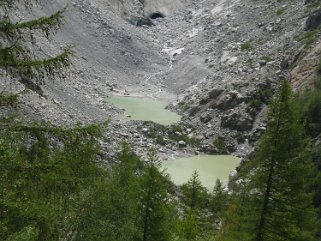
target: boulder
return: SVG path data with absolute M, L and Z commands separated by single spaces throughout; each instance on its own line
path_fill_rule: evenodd
M 198 112 L 202 109 L 198 106 L 193 106 L 190 110 L 189 112 L 189 116 L 195 116 L 197 112 Z
M 126 21 L 130 22 L 129 23 L 135 26 L 152 26 L 155 24 L 150 20 L 152 19 L 140 17 L 132 17 Z
M 200 116 L 200 121 L 203 123 L 208 123 L 212 118 L 213 117 L 209 114 L 207 113 Z
M 307 19 L 306 21 L 305 28 L 307 30 L 311 30 L 315 29 L 321 25 L 321 9 L 320 9 L 316 11 L 311 14 L 310 15 Z
M 212 109 L 217 108 L 223 110 L 231 109 L 240 104 L 244 101 L 244 97 L 239 93 L 236 91 L 230 91 L 225 95 L 220 98 L 211 105 Z
M 253 126 L 253 119 L 247 114 L 245 114 L 245 115 L 238 112 L 232 112 L 232 113 L 222 116 L 221 121 L 221 127 L 226 128 L 233 130 L 241 131 L 242 132 L 251 130 Z
M 210 99 L 214 99 L 218 97 L 222 94 L 224 90 L 222 89 L 214 89 L 209 92 L 209 97 Z
M 181 139 L 178 143 L 179 147 L 186 147 L 186 142 L 182 140 Z

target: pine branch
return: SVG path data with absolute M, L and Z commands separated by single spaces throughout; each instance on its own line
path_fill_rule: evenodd
M 3 33 L 8 36 L 9 35 L 14 33 L 14 31 L 21 30 L 21 29 L 40 30 L 46 34 L 46 36 L 48 36 L 50 32 L 54 27 L 56 31 L 61 25 L 64 18 L 63 15 L 66 10 L 67 6 L 63 9 L 58 11 L 50 16 L 46 17 L 41 17 L 30 21 L 14 23 L 10 22 L 8 19 L 4 19 L 0 21 L 0 33 Z
M 28 57 L 22 59 L 18 59 L 16 55 L 10 51 L 6 53 L 5 58 L 1 57 L 1 50 L 0 53 L 0 68 L 4 68 L 6 71 L 12 75 L 25 75 L 30 77 L 34 77 L 38 73 L 42 73 L 47 75 L 54 76 L 55 74 L 55 70 L 59 70 L 66 67 L 70 66 L 70 58 L 74 53 L 71 46 L 67 46 L 62 53 L 54 57 L 45 59 L 37 60 L 32 59 Z
M 68 57 L 69 57 L 74 54 L 71 48 L 72 47 L 68 47 L 64 49 L 63 53 L 55 57 L 41 60 L 33 60 L 29 58 L 22 59 L 20 60 L 16 59 L 8 60 L 0 60 L 0 66 L 3 67 L 12 67 L 16 68 L 23 67 L 36 67 L 34 68 L 42 67 L 46 68 L 52 65 L 56 65 L 60 63 L 67 65 L 68 63 Z

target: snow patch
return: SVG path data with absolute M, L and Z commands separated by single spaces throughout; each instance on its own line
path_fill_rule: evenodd
M 194 28 L 193 29 L 188 31 L 188 34 L 190 38 L 191 38 L 197 35 L 200 30 L 201 29 Z
M 231 56 L 229 51 L 224 51 L 222 56 L 221 59 L 221 64 L 231 65 L 235 63 L 236 62 L 238 58 L 235 56 Z
M 184 50 L 184 48 L 172 48 L 165 46 L 162 50 L 162 52 L 167 54 L 171 56 L 177 55 L 181 54 Z

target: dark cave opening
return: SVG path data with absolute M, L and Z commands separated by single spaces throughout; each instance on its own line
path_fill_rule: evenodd
M 162 13 L 158 12 L 154 12 L 156 13 L 149 14 L 151 15 L 149 16 L 151 19 L 164 18 L 165 17 Z

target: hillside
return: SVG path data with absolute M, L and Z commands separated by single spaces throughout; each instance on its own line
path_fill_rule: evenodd
M 246 155 L 265 129 L 265 107 L 280 81 L 285 78 L 294 79 L 294 85 L 302 88 L 301 79 L 296 80 L 298 73 L 297 69 L 291 71 L 316 43 L 305 47 L 305 26 L 307 17 L 313 10 L 301 0 L 289 1 L 261 1 L 245 0 L 195 1 L 189 0 L 165 1 L 142 1 L 82 0 L 76 1 L 54 0 L 23 17 L 22 20 L 51 13 L 69 4 L 65 17 L 65 23 L 61 30 L 49 41 L 40 36 L 39 48 L 50 54 L 58 52 L 60 47 L 65 44 L 72 44 L 76 53 L 73 59 L 73 66 L 62 80 L 45 80 L 40 87 L 43 91 L 42 96 L 30 90 L 22 98 L 18 110 L 31 119 L 45 119 L 57 124 L 69 124 L 77 122 L 88 123 L 94 121 L 101 121 L 111 118 L 109 135 L 121 140 L 125 135 L 134 146 L 135 136 L 143 134 L 144 123 L 126 122 L 121 110 L 107 103 L 104 97 L 116 94 L 158 98 L 172 101 L 170 108 L 183 115 L 182 128 L 190 136 L 200 140 L 197 150 L 211 153 L 224 152 Z M 164 146 L 165 152 L 175 154 L 177 142 Z M 20 83 L 10 85 L 9 91 L 18 91 L 23 88 Z M 218 140 L 223 141 L 226 148 L 222 151 L 213 144 Z M 147 146 L 159 145 L 153 140 L 147 139 Z M 147 19 L 156 13 L 165 18 Z M 144 147 L 140 152 L 147 151 Z M 193 151 L 193 147 L 186 150 Z
M 320 0 L 55 0 L 0 0 L 0 240 L 7 241 L 315 241 L 321 240 L 321 11 Z

